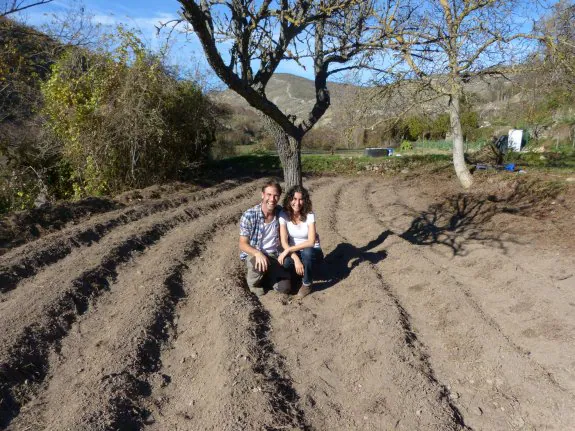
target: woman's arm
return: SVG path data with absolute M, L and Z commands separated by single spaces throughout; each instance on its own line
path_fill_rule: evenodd
M 280 223 L 280 239 L 282 248 L 285 250 L 289 248 L 289 244 L 287 226 L 288 225 Z
M 289 244 L 287 226 L 285 223 L 280 223 L 280 240 L 283 250 L 278 257 L 278 262 L 282 265 L 284 264 L 284 260 L 286 256 L 291 252 L 288 251 L 289 247 Z

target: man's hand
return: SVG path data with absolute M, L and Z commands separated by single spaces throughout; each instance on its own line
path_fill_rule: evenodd
M 298 256 L 294 253 L 294 254 L 292 257 L 294 261 L 295 266 L 295 270 L 298 275 L 303 276 L 304 274 L 304 267 L 301 261 Z
M 266 255 L 259 251 L 254 255 L 255 259 L 255 269 L 258 271 L 263 273 L 267 271 L 268 265 L 268 260 Z

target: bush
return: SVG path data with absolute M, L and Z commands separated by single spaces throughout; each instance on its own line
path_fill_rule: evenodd
M 51 77 L 43 86 L 45 105 L 43 110 L 52 133 L 62 142 L 64 159 L 70 168 L 74 193 L 77 197 L 89 194 L 98 195 L 134 187 L 144 187 L 151 184 L 177 178 L 186 167 L 203 161 L 208 156 L 210 143 L 214 140 L 215 125 L 210 111 L 211 105 L 194 82 L 178 80 L 163 64 L 160 58 L 150 54 L 134 34 L 119 29 L 120 43 L 111 54 L 103 51 L 95 53 L 76 49 L 70 50 L 54 65 Z
M 412 151 L 413 149 L 413 144 L 410 142 L 406 140 L 403 140 L 399 148 L 401 152 Z

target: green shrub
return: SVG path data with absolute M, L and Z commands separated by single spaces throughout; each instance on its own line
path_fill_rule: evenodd
M 54 65 L 51 77 L 42 87 L 45 103 L 43 111 L 51 131 L 62 142 L 64 159 L 69 167 L 75 196 L 115 192 L 132 187 L 144 187 L 151 184 L 177 178 L 184 169 L 207 158 L 210 145 L 214 138 L 215 125 L 210 111 L 211 106 L 197 85 L 190 81 L 179 80 L 165 67 L 160 58 L 149 53 L 134 34 L 119 29 L 120 40 L 118 46 L 111 54 L 104 51 L 95 53 L 74 49 L 69 51 Z
M 401 143 L 399 150 L 400 149 L 401 152 L 412 151 L 413 149 L 413 143 L 405 140 Z

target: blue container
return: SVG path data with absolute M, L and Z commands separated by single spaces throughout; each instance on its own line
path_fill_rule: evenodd
M 506 164 L 504 168 L 506 169 L 504 170 L 510 171 L 514 171 L 515 167 L 515 164 L 513 163 L 508 163 L 510 164 Z

